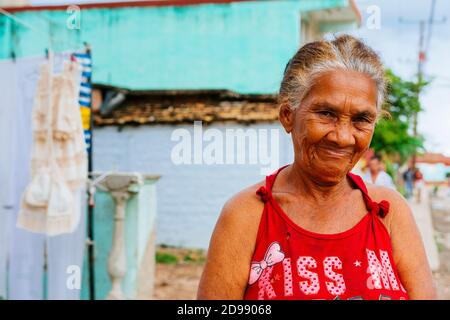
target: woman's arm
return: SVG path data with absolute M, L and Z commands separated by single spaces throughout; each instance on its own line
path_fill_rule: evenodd
M 241 192 L 227 202 L 223 208 L 213 233 L 208 251 L 206 263 L 200 282 L 197 295 L 197 299 L 242 299 L 244 295 L 247 284 L 252 256 L 255 244 L 257 231 L 262 210 L 262 205 L 256 196 L 253 189 Z
M 386 216 L 387 224 L 390 233 L 393 253 L 393 257 L 402 283 L 411 299 L 437 299 L 432 273 L 430 269 L 422 240 L 411 210 L 405 199 L 397 192 L 382 188 L 382 197 L 390 202 L 390 213 Z

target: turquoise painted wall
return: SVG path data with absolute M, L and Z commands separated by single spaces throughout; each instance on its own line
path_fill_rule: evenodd
M 38 33 L 16 24 L 4 16 L 0 16 L 0 59 L 10 58 L 13 52 L 18 57 L 42 55 L 49 42 L 49 35 L 56 39 L 53 47 L 56 51 L 71 50 L 85 41 L 92 45 L 94 66 L 93 82 L 133 89 L 226 89 L 244 93 L 276 93 L 287 61 L 297 49 L 300 42 L 300 12 L 305 11 L 348 6 L 348 0 L 286 0 L 278 1 L 241 2 L 228 4 L 211 4 L 176 7 L 137 7 L 85 9 L 81 11 L 81 28 L 73 31 L 65 26 L 70 15 L 64 10 L 18 12 L 16 16 L 43 32 Z

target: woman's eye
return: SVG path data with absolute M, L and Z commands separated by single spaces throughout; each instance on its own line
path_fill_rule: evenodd
M 328 111 L 319 111 L 321 112 L 317 112 L 321 115 L 327 117 L 333 117 L 334 115 L 332 112 Z
M 369 118 L 365 117 L 358 117 L 356 118 L 352 121 L 357 122 L 361 123 L 361 122 L 365 123 L 369 123 L 372 121 Z

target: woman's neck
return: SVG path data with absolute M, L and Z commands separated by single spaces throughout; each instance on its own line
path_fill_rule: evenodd
M 286 179 L 293 188 L 291 192 L 304 199 L 312 201 L 318 204 L 323 203 L 323 204 L 332 202 L 343 197 L 347 196 L 352 189 L 348 182 L 345 178 L 335 184 L 329 185 L 320 183 L 316 181 L 305 172 L 298 163 L 295 162 L 286 169 Z

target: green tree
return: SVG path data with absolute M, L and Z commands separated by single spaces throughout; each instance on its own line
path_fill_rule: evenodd
M 419 99 L 419 93 L 428 83 L 423 81 L 419 83 L 404 80 L 394 74 L 391 70 L 387 70 L 386 75 L 389 82 L 386 102 L 383 108 L 387 115 L 381 118 L 378 123 L 375 130 L 371 145 L 375 152 L 381 154 L 390 161 L 398 163 L 404 163 L 408 158 L 414 154 L 415 150 L 423 150 L 423 136 L 414 137 L 412 133 L 413 121 L 414 113 L 422 111 Z

